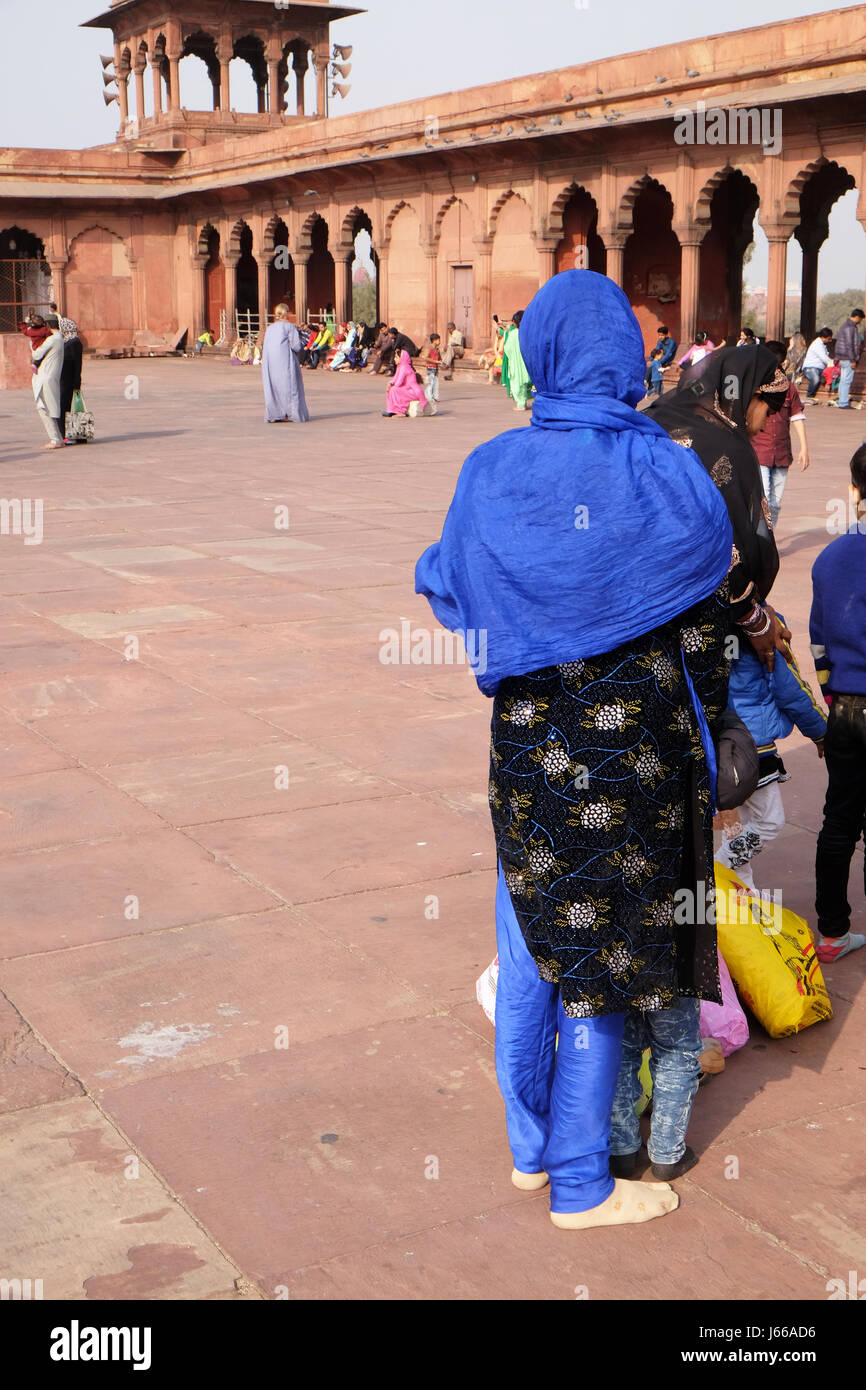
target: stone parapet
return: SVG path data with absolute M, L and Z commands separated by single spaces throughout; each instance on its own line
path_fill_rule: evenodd
M 9 389 L 23 389 L 31 385 L 33 374 L 31 368 L 31 353 L 29 341 L 22 333 L 0 334 L 0 390 Z

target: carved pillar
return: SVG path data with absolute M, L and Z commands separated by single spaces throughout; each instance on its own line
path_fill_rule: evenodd
M 818 259 L 821 246 L 829 233 L 829 228 L 825 221 L 823 227 L 820 225 L 809 232 L 799 227 L 796 236 L 802 250 L 801 303 L 800 316 L 800 330 L 810 343 L 816 333 L 817 294 L 818 284 Z
M 202 331 L 209 327 L 214 330 L 215 339 L 218 335 L 219 325 L 211 325 L 206 322 L 207 306 L 207 284 L 206 269 L 209 259 L 209 253 L 196 252 L 190 257 L 193 268 L 192 287 L 193 322 L 191 326 L 191 338 L 194 342 Z
M 311 253 L 307 250 L 296 251 L 292 254 L 295 271 L 295 304 L 297 323 L 307 322 L 308 310 L 308 285 L 307 268 Z
M 163 55 L 154 53 L 151 59 L 152 81 L 153 79 L 153 109 L 154 117 L 159 117 L 162 113 L 161 63 Z
M 439 289 L 438 263 L 439 249 L 438 240 L 422 244 L 422 248 L 427 262 L 427 288 L 426 293 L 427 315 L 429 326 L 429 332 L 438 331 L 440 307 L 438 299 Z M 450 318 L 450 305 L 446 311 Z M 447 281 L 447 274 L 443 278 Z
M 140 124 L 145 118 L 144 75 L 146 61 L 143 55 L 136 53 L 134 64 L 134 69 L 136 100 L 136 119 Z
M 345 323 L 351 319 L 353 312 L 353 301 L 352 272 L 355 255 L 354 247 L 347 251 L 343 248 L 336 248 L 334 253 L 335 271 L 336 316 L 338 323 Z
M 272 42 L 268 47 L 267 52 L 268 82 L 269 112 L 273 115 L 280 115 L 283 109 L 281 86 L 280 68 L 281 54 L 278 46 Z
M 321 118 L 328 115 L 328 69 L 329 63 L 328 58 L 317 55 L 314 62 L 317 79 L 317 113 Z
M 223 258 L 225 266 L 225 288 L 227 335 L 229 341 L 233 342 L 237 334 L 237 268 L 240 258 L 240 254 L 225 254 Z M 228 235 L 225 242 L 228 243 Z
M 272 307 L 270 303 L 270 274 L 271 254 L 263 249 L 260 253 L 257 263 L 258 271 L 258 290 L 260 330 L 266 328 L 268 320 L 268 315 L 271 311 Z
M 382 245 L 378 251 L 377 276 L 378 306 L 378 313 L 379 321 L 389 322 L 389 290 L 388 267 L 389 249 L 388 245 Z
M 181 55 L 180 50 L 168 51 L 169 69 L 170 67 L 168 107 L 170 112 L 178 111 L 181 105 L 180 96 L 179 67 Z
M 558 240 L 538 236 L 534 237 L 538 260 L 539 287 L 543 286 L 556 272 L 556 251 L 558 244 Z
M 117 82 L 119 101 L 119 105 L 122 127 L 126 126 L 129 120 L 129 93 L 128 88 L 129 74 L 129 70 L 121 70 L 117 76 Z
M 789 233 L 787 229 L 765 229 L 769 245 L 767 313 L 766 338 L 784 340 L 787 252 Z
M 57 304 L 61 314 L 65 313 L 65 267 L 68 262 L 68 255 L 49 255 L 47 259 L 51 274 L 52 298 Z
M 614 232 L 603 237 L 606 249 L 606 275 L 618 286 L 623 287 L 624 253 L 628 237 L 628 233 Z
M 698 312 L 701 238 L 691 231 L 684 230 L 677 233 L 681 248 L 680 332 L 680 341 L 687 346 L 694 342 L 694 337 L 698 327 Z
M 292 59 L 292 67 L 295 75 L 296 93 L 296 111 L 299 116 L 303 116 L 305 112 L 305 79 L 309 66 L 308 54 L 306 50 L 295 50 Z
M 228 113 L 231 108 L 230 77 L 230 65 L 233 55 L 233 46 L 230 40 L 221 39 L 217 47 L 217 55 L 220 66 L 219 101 L 219 110 L 224 113 Z

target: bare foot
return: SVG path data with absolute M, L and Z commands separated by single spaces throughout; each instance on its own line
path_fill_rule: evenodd
M 536 1173 L 525 1173 L 515 1168 L 512 1172 L 512 1184 L 521 1191 L 538 1191 L 547 1186 L 549 1179 L 547 1173 L 543 1171 Z
M 642 1223 L 664 1215 L 676 1209 L 679 1204 L 679 1195 L 666 1183 L 655 1182 L 625 1181 L 616 1178 L 614 1191 L 602 1204 L 585 1212 L 563 1213 L 551 1212 L 551 1220 L 558 1228 L 580 1230 L 601 1226 Z

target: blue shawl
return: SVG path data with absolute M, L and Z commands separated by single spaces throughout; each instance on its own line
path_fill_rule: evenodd
M 438 622 L 462 635 L 481 691 L 492 696 L 504 678 L 605 653 L 656 628 L 714 592 L 731 567 L 732 533 L 725 502 L 697 455 L 675 443 L 652 418 L 633 409 L 644 393 L 645 358 L 641 331 L 626 296 L 609 278 L 587 270 L 569 270 L 552 278 L 533 299 L 520 325 L 520 348 L 537 392 L 531 426 L 509 431 L 478 447 L 464 463 L 440 541 L 424 552 L 416 568 L 416 592 L 427 596 Z

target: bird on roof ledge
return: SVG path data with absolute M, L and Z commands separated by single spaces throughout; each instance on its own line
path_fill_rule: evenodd
M 686 71 L 686 75 L 689 77 L 695 77 L 700 75 L 699 70 L 687 68 Z

